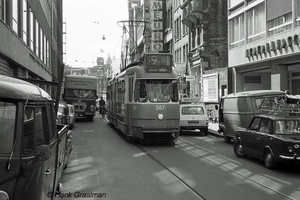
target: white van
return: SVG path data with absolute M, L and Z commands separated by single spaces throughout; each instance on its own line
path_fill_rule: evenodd
M 207 112 L 205 108 L 205 104 L 203 103 L 199 103 L 194 101 L 196 103 L 191 103 L 196 99 L 182 99 L 182 101 L 180 105 L 180 132 L 184 131 L 195 130 L 199 129 L 200 131 L 204 133 L 204 135 L 208 135 L 208 117 Z

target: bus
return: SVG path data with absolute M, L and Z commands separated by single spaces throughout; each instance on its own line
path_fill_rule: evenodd
M 64 87 L 64 91 L 63 100 L 68 104 L 70 104 L 74 106 L 75 114 L 76 117 L 85 117 L 90 121 L 92 121 L 94 117 L 96 112 L 96 108 L 97 90 L 97 77 L 95 76 L 72 75 L 66 75 L 65 78 Z
M 109 122 L 119 129 L 125 135 L 127 139 L 142 142 L 159 142 L 175 144 L 179 135 L 179 123 L 180 119 L 179 104 L 179 96 L 177 76 L 177 72 L 172 62 L 172 54 L 164 53 L 146 53 L 141 60 L 130 64 L 125 68 L 116 76 L 107 82 L 106 116 Z M 155 87 L 157 97 L 151 90 Z

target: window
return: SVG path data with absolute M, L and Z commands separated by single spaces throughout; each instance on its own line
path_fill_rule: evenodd
M 262 119 L 261 124 L 259 130 L 259 132 L 266 133 L 270 133 L 271 129 L 271 120 L 267 119 Z
M 39 22 L 38 23 L 37 19 L 35 19 L 35 53 L 38 57 L 40 53 L 39 49 L 40 47 L 39 40 L 40 34 L 39 36 L 40 31 Z
M 244 44 L 245 35 L 244 26 L 244 14 L 242 14 L 234 18 L 229 21 L 229 37 L 230 47 L 233 48 L 240 46 Z
M 4 21 L 5 23 L 6 21 L 6 0 L 0 0 L 0 19 Z
M 23 33 L 22 37 L 23 41 L 27 44 L 27 18 L 28 20 L 27 16 L 28 12 L 27 11 L 27 1 L 25 0 L 23 0 L 23 13 L 22 11 L 23 15 L 23 23 L 22 25 L 23 29 Z
M 178 102 L 178 91 L 177 80 L 162 80 L 158 79 L 156 80 L 145 79 L 141 80 L 137 80 L 135 84 L 135 90 L 134 99 L 137 103 L 137 101 L 141 103 L 148 102 L 170 102 L 170 101 L 174 102 Z
M 19 24 L 19 1 L 17 0 L 12 0 L 12 27 L 14 31 L 18 34 L 19 32 L 19 26 L 18 28 Z
M 247 33 L 248 37 L 247 40 L 248 42 L 252 42 L 262 38 L 265 37 L 266 24 L 265 21 L 266 18 L 265 13 L 265 5 L 263 2 L 255 7 L 247 11 Z
M 29 27 L 30 33 L 30 38 L 29 36 L 30 40 L 30 48 L 33 52 L 35 48 L 34 47 L 34 23 L 35 19 L 34 21 L 34 16 L 32 11 L 30 7 L 29 10 L 30 10 L 29 15 L 29 25 L 30 29 Z
M 200 106 L 196 106 L 198 107 L 183 107 L 182 110 L 182 115 L 197 115 L 195 114 L 200 115 L 204 115 L 204 108 Z
M 52 120 L 48 120 L 49 126 L 48 124 L 47 128 L 48 126 L 49 136 L 49 141 L 50 143 L 55 139 L 54 135 L 55 137 L 54 128 L 55 124 L 53 124 L 53 120 L 55 119 L 55 116 L 56 118 L 54 110 L 53 105 L 47 105 L 47 107 L 48 119 L 54 119 Z
M 183 48 L 183 62 L 186 62 L 186 45 L 184 45 Z
M 14 132 L 16 125 L 16 105 L 12 103 L 0 101 L 0 149 L 0 153 L 2 153 L 7 154 L 11 152 L 13 146 Z
M 271 35 L 279 34 L 277 33 L 283 32 L 292 28 L 292 12 L 289 13 L 284 15 L 276 18 L 269 21 L 268 22 L 268 33 L 269 37 Z
M 261 121 L 260 118 L 255 118 L 250 128 L 250 130 L 258 131 L 260 122 Z

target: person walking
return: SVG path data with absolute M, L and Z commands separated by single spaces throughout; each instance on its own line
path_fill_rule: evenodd
M 100 108 L 99 113 L 102 114 L 102 118 L 104 118 L 105 114 L 105 105 L 106 103 L 104 99 L 103 98 L 102 96 L 99 102 Z

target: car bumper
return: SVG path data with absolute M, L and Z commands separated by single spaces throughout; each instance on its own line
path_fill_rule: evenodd
M 293 155 L 279 155 L 279 158 L 283 161 L 290 161 L 298 163 L 300 163 L 300 155 L 295 154 Z

